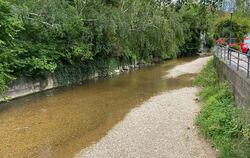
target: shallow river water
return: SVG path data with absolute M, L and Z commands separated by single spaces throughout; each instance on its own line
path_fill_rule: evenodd
M 120 75 L 109 79 L 100 79 L 96 81 L 88 81 L 82 85 L 56 89 L 14 100 L 8 103 L 0 104 L 0 158 L 28 158 L 32 157 L 49 158 L 67 158 L 72 157 L 82 149 L 97 141 L 101 138 L 133 108 L 134 108 L 151 97 L 163 91 L 171 90 L 184 87 L 188 87 L 192 85 L 192 79 L 195 74 L 183 75 L 175 79 L 165 79 L 166 71 L 170 69 L 176 65 L 186 63 L 195 58 L 185 58 L 183 59 L 167 61 L 158 65 L 145 68 L 125 74 Z

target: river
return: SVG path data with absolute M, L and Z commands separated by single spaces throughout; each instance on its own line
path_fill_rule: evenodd
M 165 91 L 192 86 L 192 79 L 195 74 L 183 75 L 174 79 L 165 79 L 166 71 L 177 65 L 191 61 L 196 58 L 185 58 L 181 59 L 166 61 L 161 64 L 144 68 L 139 70 L 119 75 L 109 79 L 103 79 L 88 81 L 82 85 L 61 88 L 32 95 L 11 101 L 7 103 L 0 104 L 0 158 L 10 158 L 14 157 L 23 158 L 38 157 L 45 158 L 67 158 L 72 157 L 82 149 L 96 142 L 106 135 L 109 130 L 116 124 L 123 119 L 128 112 L 153 96 Z

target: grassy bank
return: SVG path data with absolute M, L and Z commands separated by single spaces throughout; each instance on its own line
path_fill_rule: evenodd
M 219 82 L 218 76 L 214 67 L 212 59 L 207 65 L 196 79 L 195 84 L 203 87 L 200 97 L 203 103 L 202 109 L 197 119 L 197 123 L 200 127 L 201 132 L 208 138 L 210 139 L 214 145 L 219 151 L 219 157 L 224 158 L 238 158 L 236 157 L 249 158 L 250 156 L 250 124 L 249 113 L 247 114 L 246 110 L 239 109 L 235 104 L 233 95 L 231 91 L 228 83 L 224 82 Z

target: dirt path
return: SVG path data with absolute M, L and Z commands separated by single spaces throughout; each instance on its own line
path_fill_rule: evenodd
M 122 122 L 118 123 L 110 132 L 97 143 L 81 151 L 76 157 L 81 158 L 117 158 L 119 157 L 124 158 L 156 158 L 211 158 L 216 157 L 216 152 L 210 147 L 212 146 L 199 136 L 197 127 L 195 125 L 195 119 L 200 110 L 200 105 L 195 100 L 198 89 L 193 87 L 189 88 L 185 88 L 168 92 L 165 92 L 146 101 L 139 107 L 131 111 Z M 193 61 L 194 64 L 188 65 L 197 68 L 197 66 L 201 68 L 205 64 L 199 61 L 200 65 Z M 202 58 L 205 63 L 208 59 Z

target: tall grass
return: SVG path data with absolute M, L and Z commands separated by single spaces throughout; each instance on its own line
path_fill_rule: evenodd
M 208 138 L 210 138 L 215 146 L 219 151 L 219 158 L 250 158 L 250 126 L 249 113 L 247 114 L 246 110 L 241 109 L 236 106 L 234 99 L 233 94 L 228 83 L 226 82 L 219 82 L 218 76 L 215 69 L 213 63 L 212 59 L 206 66 L 201 73 L 195 80 L 195 84 L 203 87 L 200 97 L 203 103 L 202 109 L 197 119 L 197 123 L 200 127 L 201 132 Z

